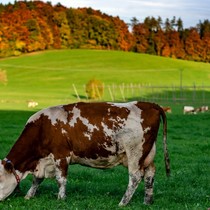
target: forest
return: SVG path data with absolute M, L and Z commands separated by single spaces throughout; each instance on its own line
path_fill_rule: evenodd
M 193 27 L 187 28 L 183 28 L 183 22 L 181 18 L 174 17 L 163 21 L 161 17 L 146 17 L 142 23 L 133 16 L 130 23 L 126 23 L 118 17 L 114 17 L 106 14 L 98 10 L 94 10 L 91 8 L 67 8 L 59 4 L 54 6 L 49 2 L 45 3 L 41 1 L 15 1 L 14 5 L 10 3 L 5 5 L 0 2 L 0 57 L 17 56 L 26 53 L 52 49 L 75 49 L 79 48 L 120 50 L 141 53 L 145 53 L 155 55 L 195 61 L 210 62 L 210 24 L 209 20 L 200 21 Z

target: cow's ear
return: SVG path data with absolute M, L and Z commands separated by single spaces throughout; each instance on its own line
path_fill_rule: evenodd
M 14 167 L 11 161 L 6 161 L 5 165 L 4 166 L 5 170 L 10 173 L 12 173 L 12 172 L 14 168 Z

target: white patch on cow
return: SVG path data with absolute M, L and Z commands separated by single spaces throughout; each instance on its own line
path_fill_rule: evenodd
M 63 106 L 54 106 L 56 107 L 52 107 L 41 110 L 30 117 L 28 121 L 27 122 L 27 123 L 34 122 L 39 119 L 41 115 L 47 116 L 49 120 L 51 120 L 52 125 L 58 124 L 56 123 L 59 121 L 60 121 L 64 123 L 65 125 L 67 122 L 68 113 L 63 109 Z
M 56 166 L 60 166 L 61 159 L 57 159 L 55 163 L 56 163 Z
M 62 176 L 62 171 L 57 167 L 56 166 L 56 171 L 55 176 L 56 174 L 56 180 L 57 180 L 59 184 L 59 188 L 58 199 L 64 199 L 66 196 L 66 192 L 65 194 L 66 190 L 66 186 L 67 180 L 66 178 Z M 57 159 L 56 164 L 60 165 L 60 160 L 58 160 Z
M 151 129 L 152 128 L 148 127 L 144 129 L 144 133 L 146 134 L 147 132 L 151 130 Z
M 74 127 L 74 126 L 77 122 L 79 120 L 87 127 L 88 131 L 84 133 L 84 137 L 85 136 L 90 140 L 91 140 L 92 134 L 95 129 L 98 130 L 100 129 L 95 125 L 91 124 L 88 119 L 81 116 L 81 112 L 78 108 L 74 107 L 72 111 L 70 113 L 74 114 L 73 115 L 72 118 L 69 123 L 70 126 L 73 127 Z
M 33 122 L 34 122 L 39 119 L 42 114 L 43 114 L 43 110 L 40 111 L 31 116 L 28 120 L 26 124 Z
M 126 103 L 126 107 L 130 112 L 125 123 L 125 125 L 121 132 L 121 135 L 117 135 L 120 137 L 117 137 L 122 139 L 123 143 L 129 163 L 128 162 L 129 167 L 129 171 L 135 171 L 139 168 L 138 164 L 140 159 L 143 153 L 143 149 L 144 137 L 143 138 L 144 132 L 141 123 L 144 121 L 141 117 L 141 110 L 136 106 L 136 102 Z
M 53 107 L 48 109 L 48 113 L 44 113 L 44 115 L 47 115 L 51 121 L 53 126 L 54 125 L 58 122 L 58 120 L 64 123 L 65 124 L 67 123 L 68 113 L 64 110 L 62 106 L 56 106 L 58 107 Z
M 36 167 L 35 171 L 33 172 L 34 176 L 36 176 L 38 178 L 51 178 L 55 177 L 55 171 L 56 167 L 54 159 L 54 156 L 51 154 L 46 157 L 39 160 L 39 162 Z
M 136 104 L 138 102 L 136 101 L 131 101 L 133 102 L 123 103 L 115 103 L 109 102 L 107 103 L 113 106 L 121 108 L 124 107 L 129 109 L 130 107 L 131 106 Z
M 12 193 L 17 185 L 17 182 L 14 175 L 12 174 L 6 173 L 2 171 L 4 170 L 0 170 L 0 201 L 4 200 L 7 197 Z
M 67 134 L 67 131 L 66 130 L 62 128 L 61 130 L 62 134 Z
M 118 127 L 120 127 L 124 125 L 125 121 L 125 119 L 123 118 L 119 118 L 121 117 L 117 116 L 116 119 L 112 118 L 109 118 L 109 121 L 114 122 L 116 122 Z
M 91 140 L 91 136 L 90 133 L 84 132 L 84 136 L 88 138 L 90 140 Z
M 105 123 L 101 122 L 102 128 L 103 126 L 103 131 L 106 136 L 109 137 L 113 135 L 113 130 L 108 128 L 108 127 Z
M 73 115 L 72 119 L 70 120 L 69 124 L 72 128 L 73 127 L 75 126 L 73 125 L 77 123 L 77 120 L 80 116 L 80 110 L 78 108 L 74 107 L 72 111 L 70 113 L 74 114 Z
M 12 173 L 7 172 L 4 167 L 1 160 L 0 161 L 0 201 L 4 200 L 6 198 L 13 192 L 17 185 L 17 181 L 15 175 Z M 15 170 L 16 174 L 18 175 L 21 180 L 25 178 L 29 173 L 29 172 L 22 173 L 17 170 Z
M 67 157 L 66 156 L 66 160 L 68 164 L 69 164 L 71 160 L 71 156 Z

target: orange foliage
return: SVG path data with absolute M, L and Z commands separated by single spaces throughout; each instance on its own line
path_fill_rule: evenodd
M 59 4 L 54 6 L 49 2 L 45 3 L 41 1 L 15 1 L 15 4 L 2 5 L 0 2 L 0 57 L 15 55 L 40 50 L 50 49 L 54 48 L 58 49 L 63 48 L 84 48 L 107 49 L 130 51 L 153 54 L 163 56 L 209 62 L 210 60 L 210 22 L 207 20 L 199 23 L 197 27 L 187 29 L 183 29 L 182 20 L 174 17 L 171 21 L 167 18 L 164 24 L 160 18 L 148 17 L 141 23 L 135 18 L 131 19 L 132 25 L 132 32 L 130 32 L 127 24 L 118 17 L 113 17 L 91 8 L 81 8 L 79 9 L 67 8 Z

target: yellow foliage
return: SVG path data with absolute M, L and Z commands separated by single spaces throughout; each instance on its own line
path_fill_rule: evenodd
M 93 79 L 89 81 L 86 85 L 86 92 L 89 99 L 101 99 L 103 95 L 104 89 L 103 83 L 99 80 Z
M 6 85 L 8 80 L 7 79 L 7 75 L 5 70 L 1 70 L 0 68 L 0 82 Z
M 16 47 L 16 50 L 20 50 L 20 51 L 24 49 L 26 45 L 25 42 L 18 40 L 17 39 L 15 43 Z

